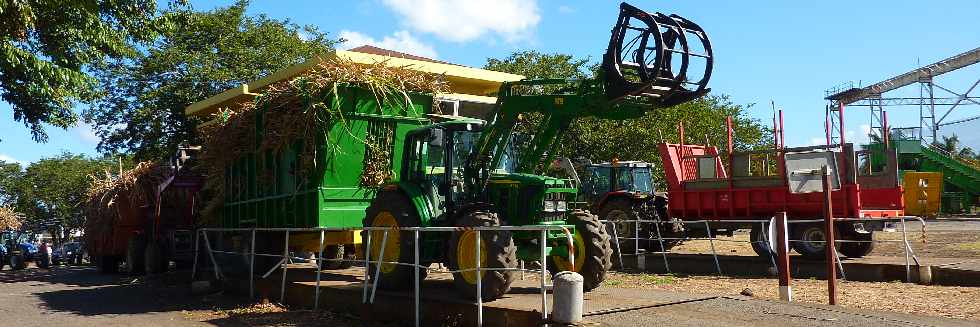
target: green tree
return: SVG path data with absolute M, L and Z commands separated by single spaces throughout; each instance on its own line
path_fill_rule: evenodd
M 582 118 L 572 124 L 560 144 L 559 155 L 572 158 L 583 158 L 598 162 L 610 160 L 614 158 L 621 160 L 638 160 L 659 163 L 660 159 L 656 144 L 660 141 L 679 142 L 678 122 L 684 122 L 686 142 L 703 144 L 707 138 L 708 143 L 724 148 L 727 143 L 726 120 L 730 115 L 733 119 L 735 148 L 743 150 L 760 148 L 772 142 L 772 130 L 747 115 L 749 106 L 733 104 L 725 95 L 710 95 L 700 99 L 670 108 L 664 108 L 648 112 L 644 117 L 626 120 L 606 120 L 594 118 Z M 555 78 L 576 79 L 592 77 L 597 66 L 589 64 L 588 60 L 562 54 L 543 54 L 533 51 L 521 51 L 502 59 L 488 59 L 484 68 L 523 75 L 529 78 Z M 530 116 L 527 125 L 532 125 L 539 117 Z M 655 165 L 658 175 L 663 176 L 659 165 Z
M 312 26 L 299 26 L 287 20 L 276 20 L 263 15 L 253 17 L 246 14 L 248 2 L 242 0 L 229 7 L 199 13 L 184 8 L 166 13 L 173 16 L 174 24 L 148 47 L 124 59 L 112 61 L 100 68 L 97 77 L 107 94 L 84 112 L 85 119 L 94 126 L 101 139 L 98 149 L 103 153 L 126 152 L 133 153 L 138 160 L 152 160 L 168 156 L 180 142 L 200 143 L 194 131 L 199 122 L 185 117 L 184 110 L 186 106 L 247 82 L 253 81 L 271 73 L 330 52 L 335 42 Z
M 31 131 L 35 141 L 47 142 L 44 124 L 65 128 L 73 126 L 78 118 L 72 108 L 79 102 L 88 102 L 97 98 L 98 86 L 94 78 L 86 72 L 96 64 L 108 58 L 121 58 L 134 52 L 135 46 L 152 39 L 156 34 L 156 27 L 166 23 L 166 19 L 156 15 L 156 1 L 111 0 L 63 1 L 5 0 L 0 2 L 0 98 L 11 105 L 15 120 L 23 122 Z
M 55 243 L 59 244 L 68 234 L 81 228 L 84 220 L 81 204 L 85 197 L 90 181 L 90 175 L 103 173 L 104 169 L 110 169 L 114 166 L 111 161 L 94 159 L 79 154 L 63 153 L 58 156 L 39 160 L 30 164 L 24 171 L 15 187 L 18 193 L 15 209 L 24 214 L 26 227 L 33 229 L 46 228 L 55 238 Z
M 0 206 L 5 206 L 14 204 L 16 202 L 18 191 L 17 189 L 22 179 L 23 173 L 22 169 L 19 163 L 14 162 L 10 163 L 0 160 Z

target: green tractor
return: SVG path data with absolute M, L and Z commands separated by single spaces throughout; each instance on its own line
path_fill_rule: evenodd
M 490 122 L 453 117 L 413 130 L 406 135 L 397 181 L 382 187 L 366 211 L 364 227 L 452 226 L 457 227 L 554 225 L 572 225 L 573 241 L 571 248 L 564 232 L 547 232 L 545 259 L 540 256 L 539 232 L 482 231 L 479 251 L 474 247 L 475 231 L 465 230 L 449 233 L 423 233 L 419 242 L 422 263 L 443 262 L 452 270 L 475 268 L 478 253 L 481 268 L 517 268 L 519 260 L 545 263 L 550 272 L 576 271 L 584 276 L 584 287 L 587 291 L 598 287 L 611 267 L 610 237 L 599 218 L 587 211 L 573 210 L 569 204 L 578 194 L 578 188 L 570 181 L 541 175 L 554 157 L 558 141 L 577 118 L 626 119 L 642 117 L 646 112 L 687 102 L 704 95 L 712 66 L 712 51 L 706 35 L 698 25 L 676 15 L 650 14 L 624 3 L 597 78 L 582 80 L 546 79 L 505 83 L 501 86 Z M 384 262 L 414 263 L 414 236 L 411 231 L 388 234 L 383 251 Z M 410 265 L 372 264 L 369 271 L 373 275 L 380 270 L 379 286 L 388 289 L 411 288 L 415 273 Z M 515 276 L 514 271 L 482 271 L 482 300 L 494 300 L 507 292 Z M 454 273 L 454 285 L 471 298 L 476 298 L 476 272 Z M 370 231 L 371 243 L 369 250 L 372 261 L 382 254 L 383 231 Z M 518 125 L 528 123 L 524 118 L 532 114 L 541 118 L 524 138 L 514 138 Z M 572 251 L 574 262 L 568 260 Z

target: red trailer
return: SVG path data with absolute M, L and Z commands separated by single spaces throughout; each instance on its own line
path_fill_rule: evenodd
M 195 228 L 195 211 L 196 199 L 204 181 L 203 177 L 185 168 L 190 149 L 181 149 L 178 156 L 169 164 L 156 167 L 161 178 L 148 183 L 138 182 L 133 187 L 121 191 L 110 199 L 106 200 L 109 219 L 100 220 L 98 224 L 86 224 L 86 245 L 89 256 L 102 273 L 117 272 L 120 263 L 125 263 L 126 271 L 133 274 L 156 273 L 167 270 L 172 260 L 178 266 L 189 266 L 193 259 L 193 232 Z M 132 192 L 141 192 L 140 196 L 133 196 Z
M 670 219 L 687 220 L 712 220 L 712 231 L 718 233 L 730 233 L 738 229 L 752 228 L 753 248 L 761 255 L 769 255 L 768 243 L 762 242 L 764 234 L 761 224 L 741 223 L 725 221 L 769 219 L 779 212 L 786 212 L 791 220 L 822 219 L 823 193 L 805 193 L 821 189 L 819 176 L 813 177 L 812 172 L 826 165 L 830 167 L 834 186 L 832 193 L 833 216 L 837 218 L 882 218 L 904 216 L 903 190 L 898 177 L 896 154 L 893 149 L 883 154 L 887 159 L 884 167 L 872 167 L 866 151 L 855 151 L 853 145 L 786 148 L 778 145 L 772 149 L 760 151 L 733 151 L 730 126 L 728 152 L 722 155 L 715 146 L 663 143 L 658 145 L 668 187 L 668 210 Z M 823 257 L 823 245 L 824 229 L 822 223 L 797 223 L 791 224 L 790 239 L 801 240 L 793 243 L 793 249 L 806 256 Z M 871 241 L 873 231 L 883 230 L 885 223 L 878 221 L 838 223 L 837 229 L 841 239 Z M 872 252 L 873 242 L 839 244 L 839 252 L 850 257 L 860 257 Z M 703 225 L 690 225 L 688 233 L 699 228 L 704 229 Z

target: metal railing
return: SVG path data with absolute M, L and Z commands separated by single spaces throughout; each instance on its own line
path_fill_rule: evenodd
M 766 243 L 766 248 L 769 248 L 768 227 L 773 221 L 759 219 L 757 220 L 703 220 L 671 221 L 667 222 L 658 220 L 618 220 L 614 221 L 602 220 L 608 231 L 611 226 L 612 242 L 618 255 L 619 268 L 624 270 L 623 261 L 623 256 L 645 256 L 652 253 L 657 253 L 661 254 L 666 273 L 671 273 L 668 257 L 670 251 L 665 242 L 676 241 L 680 242 L 701 240 L 709 242 L 717 274 L 722 275 L 723 273 L 714 242 L 757 243 Z M 903 243 L 905 258 L 906 282 L 912 282 L 911 266 L 913 261 L 920 266 L 920 262 L 908 239 L 908 230 L 906 221 L 913 220 L 918 222 L 925 233 L 926 223 L 921 217 L 909 216 L 884 218 L 834 218 L 835 222 L 900 222 L 902 236 L 902 240 L 848 240 L 836 239 L 836 243 Z M 712 234 L 711 223 L 723 223 L 729 227 L 733 224 L 759 224 L 763 231 L 761 240 L 750 240 L 719 239 Z M 695 224 L 704 226 L 707 237 L 663 237 L 660 224 L 670 224 L 679 223 L 687 225 Z M 640 241 L 648 242 L 653 241 L 659 242 L 661 251 L 651 252 L 640 252 Z M 617 224 L 629 224 L 633 226 L 634 237 L 620 237 Z M 652 226 L 653 233 L 647 238 L 639 237 L 642 223 Z M 622 253 L 620 244 L 624 241 L 634 241 L 633 253 Z M 818 223 L 823 223 L 824 219 L 809 219 L 805 220 L 788 220 L 787 224 Z M 842 279 L 846 279 L 843 265 L 840 259 L 840 254 L 835 252 L 836 260 Z M 822 243 L 826 241 L 793 239 L 789 238 L 789 243 Z M 769 257 L 772 266 L 776 268 L 775 251 Z M 787 235 L 793 235 L 787 231 Z
M 522 275 L 526 272 L 534 272 L 540 275 L 541 309 L 542 322 L 548 319 L 548 308 L 547 291 L 552 285 L 547 285 L 547 237 L 549 231 L 562 231 L 570 245 L 574 242 L 568 225 L 535 225 L 531 226 L 468 227 L 371 227 L 349 228 L 200 228 L 195 239 L 192 279 L 196 278 L 201 238 L 203 238 L 206 252 L 214 270 L 214 278 L 220 280 L 224 278 L 219 262 L 215 258 L 214 253 L 248 256 L 249 297 L 255 299 L 255 256 L 282 258 L 277 264 L 260 277 L 265 278 L 277 270 L 282 269 L 279 303 L 285 303 L 286 278 L 290 259 L 304 259 L 289 256 L 289 237 L 291 233 L 302 232 L 320 232 L 319 251 L 316 257 L 316 288 L 314 294 L 314 310 L 319 309 L 319 302 L 322 268 L 322 262 L 349 262 L 363 265 L 362 303 L 373 304 L 381 275 L 381 265 L 390 264 L 414 267 L 414 308 L 415 326 L 421 326 L 421 284 L 420 272 L 423 268 L 428 272 L 433 270 L 428 265 L 421 265 L 419 243 L 422 233 L 457 232 L 473 231 L 477 234 L 474 241 L 475 257 L 475 268 L 451 270 L 440 270 L 441 273 L 455 273 L 476 272 L 476 298 L 477 326 L 483 325 L 482 273 L 486 271 L 520 271 Z M 524 269 L 523 263 L 518 268 L 501 268 L 481 267 L 481 252 L 482 232 L 515 232 L 513 231 L 540 232 L 539 238 L 541 260 L 539 269 Z M 364 259 L 323 258 L 325 232 L 347 232 L 367 230 L 364 246 Z M 412 232 L 414 249 L 414 263 L 383 261 L 389 233 L 393 231 L 401 232 L 406 231 Z M 246 252 L 229 251 L 224 249 L 217 250 L 212 248 L 208 233 L 250 232 L 250 249 Z M 256 253 L 256 231 L 285 233 L 284 249 L 282 254 Z M 371 259 L 372 231 L 378 231 L 382 232 L 381 246 L 376 260 Z M 574 251 L 569 251 L 569 262 L 574 265 Z M 374 274 L 371 276 L 371 265 L 375 265 Z

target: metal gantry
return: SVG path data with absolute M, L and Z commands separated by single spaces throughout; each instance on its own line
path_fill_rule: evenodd
M 956 120 L 946 120 L 952 112 L 963 105 L 980 105 L 980 97 L 969 96 L 980 84 L 980 77 L 964 92 L 960 93 L 935 83 L 933 78 L 980 62 L 980 47 L 929 65 L 924 66 L 868 86 L 855 88 L 852 84 L 843 84 L 825 92 L 826 98 L 829 102 L 826 111 L 826 131 L 828 145 L 844 143 L 843 113 L 846 106 L 867 107 L 871 108 L 871 134 L 884 139 L 888 127 L 885 106 L 919 106 L 919 138 L 924 141 L 937 142 L 941 127 L 980 119 L 980 115 Z M 919 84 L 920 97 L 916 98 L 912 97 L 897 97 L 893 98 L 881 97 L 885 93 L 915 83 Z M 936 97 L 937 89 L 952 96 Z

